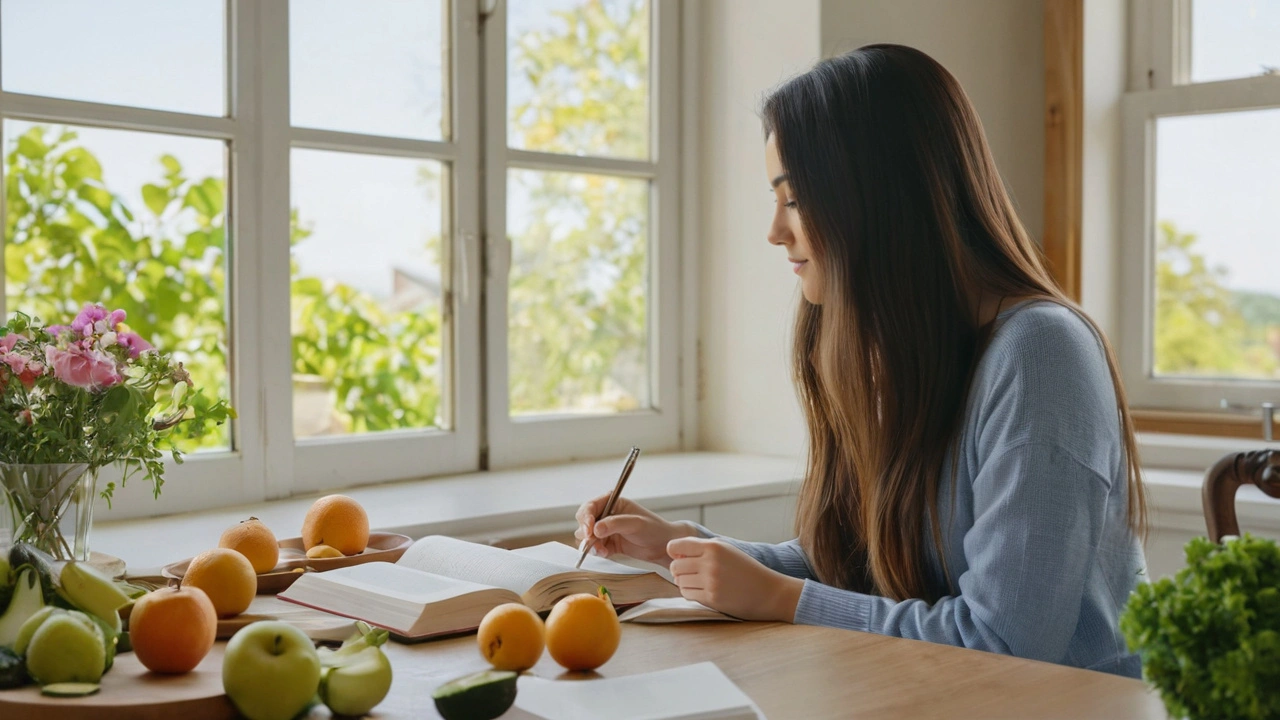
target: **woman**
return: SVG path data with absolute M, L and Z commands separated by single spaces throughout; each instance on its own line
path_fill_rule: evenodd
M 784 249 L 803 290 L 794 330 L 794 380 L 808 426 L 808 464 L 798 500 L 798 539 L 778 545 L 729 540 L 691 523 L 671 523 L 624 499 L 609 518 L 594 523 L 604 498 L 589 501 L 579 509 L 579 537 L 595 534 L 600 555 L 619 553 L 669 566 L 684 596 L 737 617 L 841 627 L 997 652 L 1137 677 L 1141 666 L 1118 632 L 1116 619 L 1142 571 L 1145 514 L 1133 430 L 1113 355 L 1099 331 L 1057 288 L 1007 196 L 975 112 L 955 78 L 930 57 L 907 47 L 875 44 L 821 63 L 772 92 L 763 107 L 767 177 L 777 204 L 767 240 Z

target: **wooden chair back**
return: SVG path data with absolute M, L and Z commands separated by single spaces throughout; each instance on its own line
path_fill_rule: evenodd
M 1223 536 L 1240 534 L 1235 505 L 1235 495 L 1240 486 L 1246 484 L 1257 485 L 1265 494 L 1280 499 L 1280 450 L 1261 450 L 1232 453 L 1223 457 L 1206 474 L 1202 492 L 1202 501 L 1209 537 L 1213 542 L 1221 542 Z

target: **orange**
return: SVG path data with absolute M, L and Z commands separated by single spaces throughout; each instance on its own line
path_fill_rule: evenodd
M 552 609 L 546 621 L 546 649 L 555 661 L 569 670 L 592 670 L 602 665 L 610 659 L 619 645 L 621 632 L 619 620 L 605 589 L 601 586 L 598 595 L 580 594 L 571 595 L 559 601 Z
M 247 520 L 229 528 L 222 533 L 218 547 L 231 549 L 241 553 L 249 560 L 255 572 L 260 574 L 268 572 L 276 566 L 279 558 L 279 548 L 277 540 L 272 531 L 256 518 L 252 517 Z
M 247 558 L 236 551 L 224 548 L 216 548 L 197 555 L 189 564 L 181 583 L 183 587 L 194 587 L 203 590 L 211 600 L 218 617 L 228 617 L 240 614 L 246 610 L 256 594 L 257 586 L 257 576 Z
M 351 498 L 341 495 L 329 495 L 316 500 L 306 515 L 302 529 L 304 549 L 309 550 L 317 545 L 328 545 L 349 556 L 362 553 L 368 544 L 369 526 L 367 514 L 360 504 Z
M 134 653 L 141 664 L 153 672 L 181 674 L 193 670 L 207 654 L 215 643 L 217 616 L 213 604 L 203 590 L 195 587 L 161 588 L 142 596 L 135 602 L 129 617 L 129 631 Z
M 495 669 L 507 671 L 522 671 L 533 667 L 541 656 L 544 649 L 544 639 L 545 631 L 543 621 L 534 611 L 519 603 L 507 603 L 494 608 L 487 613 L 480 624 L 477 635 L 479 650 Z
M 339 558 L 344 557 L 343 553 L 328 545 L 321 544 L 314 546 L 306 551 L 306 556 L 311 559 L 316 559 Z

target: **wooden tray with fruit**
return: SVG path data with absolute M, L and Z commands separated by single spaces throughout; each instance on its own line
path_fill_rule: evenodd
M 279 561 L 270 571 L 257 574 L 257 594 L 276 594 L 288 587 L 304 572 L 318 572 L 375 561 L 396 562 L 412 543 L 412 539 L 405 535 L 392 533 L 370 532 L 365 550 L 355 555 L 341 555 L 334 557 L 308 557 L 301 537 L 288 538 L 279 541 Z M 192 559 L 188 558 L 162 567 L 161 574 L 173 584 L 180 584 Z

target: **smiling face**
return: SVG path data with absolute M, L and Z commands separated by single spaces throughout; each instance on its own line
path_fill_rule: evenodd
M 767 236 L 769 243 L 785 248 L 792 270 L 800 277 L 802 294 L 810 303 L 821 304 L 822 294 L 822 278 L 814 259 L 814 255 L 801 222 L 800 211 L 780 159 L 776 144 L 776 134 L 770 134 L 765 145 L 765 157 L 767 177 L 775 197 L 775 210 Z

